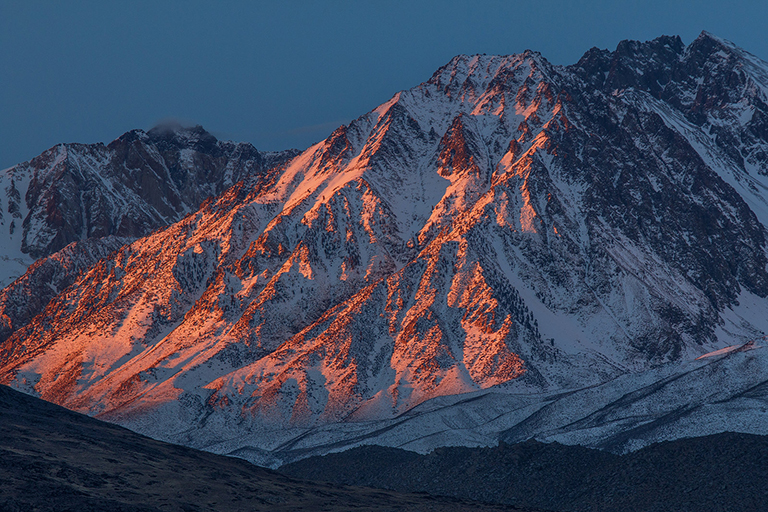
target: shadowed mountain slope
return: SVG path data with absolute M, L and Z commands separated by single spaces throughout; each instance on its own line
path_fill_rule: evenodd
M 502 444 L 495 448 L 440 448 L 425 456 L 389 447 L 368 446 L 304 460 L 281 467 L 280 472 L 296 477 L 352 485 L 363 485 L 410 492 L 425 491 L 433 494 L 545 508 L 550 510 L 621 512 L 629 510 L 693 512 L 702 511 L 742 512 L 768 509 L 768 437 L 745 434 L 723 433 L 709 436 L 659 443 L 622 456 L 583 447 L 541 443 L 533 441 L 512 445 Z

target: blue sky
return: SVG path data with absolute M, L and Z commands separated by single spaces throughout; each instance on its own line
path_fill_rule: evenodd
M 768 1 L 591 1 L 554 1 L 524 2 L 491 0 L 461 1 L 236 1 L 72 1 L 0 0 L 0 169 L 28 159 L 59 142 L 108 142 L 132 128 L 148 128 L 168 119 L 203 126 L 219 138 L 250 142 L 260 149 L 303 148 L 327 136 L 336 127 L 374 108 L 399 90 L 409 88 L 429 78 L 434 70 L 459 53 L 510 54 L 534 48 L 555 64 L 571 64 L 592 46 L 613 49 L 621 39 L 649 40 L 663 34 L 679 34 L 687 45 L 704 29 L 733 42 L 768 61 Z

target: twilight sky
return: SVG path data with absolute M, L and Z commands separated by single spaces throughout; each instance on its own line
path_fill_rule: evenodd
M 336 1 L 208 1 L 186 0 L 66 1 L 0 0 L 0 170 L 31 158 L 59 142 L 108 142 L 134 127 L 148 129 L 161 121 L 176 120 L 184 124 L 201 124 L 219 138 L 250 142 L 263 151 L 307 146 L 328 136 L 336 127 L 376 107 L 397 92 L 427 80 L 436 69 L 458 53 L 510 54 L 534 48 L 555 64 L 572 64 L 592 46 L 613 49 L 621 39 L 649 40 L 663 34 L 679 34 L 687 45 L 704 29 L 727 39 L 768 61 L 768 1 L 737 1 L 618 1 L 541 0 L 537 2 L 485 0 Z

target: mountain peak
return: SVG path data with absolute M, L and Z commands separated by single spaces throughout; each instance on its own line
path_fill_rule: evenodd
M 726 58 L 733 61 L 738 61 L 751 67 L 756 66 L 764 69 L 768 66 L 764 60 L 753 55 L 729 40 L 717 36 L 707 31 L 702 31 L 698 37 L 686 48 L 686 55 L 693 58 L 696 62 L 701 63 L 708 59 L 715 57 L 717 61 Z M 761 82 L 766 76 L 766 71 L 763 70 L 758 73 L 762 75 Z
M 434 73 L 427 83 L 435 85 L 444 90 L 450 95 L 472 91 L 476 95 L 480 94 L 497 78 L 509 71 L 526 65 L 530 68 L 529 72 L 548 70 L 552 66 L 540 53 L 532 50 L 526 50 L 522 53 L 506 55 L 492 55 L 480 54 L 468 55 L 462 54 L 456 56 Z
M 649 41 L 621 40 L 614 51 L 594 47 L 586 52 L 577 63 L 566 68 L 594 88 L 612 91 L 632 88 L 650 91 L 658 96 L 666 83 L 672 79 L 672 72 L 685 50 L 685 46 L 679 36 L 662 36 Z
M 650 41 L 627 40 L 623 40 L 618 43 L 615 54 L 619 56 L 633 57 L 637 55 L 642 55 L 650 53 L 666 52 L 681 53 L 686 47 L 679 36 L 669 36 L 663 35 Z
M 738 47 L 730 41 L 715 35 L 705 30 L 702 30 L 698 37 L 693 41 L 707 41 L 707 40 L 715 42 L 721 45 L 726 46 L 733 48 Z
M 159 123 L 147 131 L 140 129 L 129 130 L 117 138 L 116 141 L 130 142 L 138 140 L 156 142 L 163 141 L 170 142 L 174 141 L 178 144 L 187 145 L 192 142 L 203 141 L 216 143 L 217 139 L 200 125 L 185 126 L 174 120 Z
M 537 64 L 549 64 L 539 51 L 527 49 L 521 53 L 502 55 L 474 54 L 460 54 L 455 56 L 444 66 L 439 69 L 435 74 L 437 74 L 446 69 L 453 71 L 464 70 L 479 74 L 483 71 L 489 73 L 494 73 L 511 64 L 526 61 L 533 61 Z

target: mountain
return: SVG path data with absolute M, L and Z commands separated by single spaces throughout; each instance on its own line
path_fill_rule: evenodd
M 768 333 L 768 151 L 768 64 L 723 39 L 704 33 L 686 47 L 677 36 L 620 44 L 614 52 L 592 49 L 573 66 L 554 66 L 536 52 L 507 56 L 457 56 L 420 84 L 339 129 L 254 184 L 241 181 L 178 222 L 124 246 L 82 273 L 30 322 L 14 331 L 0 346 L 0 381 L 52 401 L 163 439 L 272 464 L 370 441 L 387 445 L 486 444 L 528 436 L 627 450 L 686 435 L 758 428 L 765 357 L 756 342 L 695 361 L 699 356 L 750 342 Z M 673 409 L 680 402 L 695 401 L 695 409 Z M 716 380 L 717 368 L 734 378 Z M 718 418 L 702 426 L 694 418 Z
M 7 511 L 60 511 L 65 510 L 138 512 L 163 511 L 295 511 L 299 510 L 424 511 L 515 511 L 532 510 L 453 499 L 318 483 L 297 480 L 234 458 L 225 457 L 152 440 L 119 427 L 84 416 L 0 386 L 0 452 L 3 462 L 0 468 L 0 509 Z
M 627 510 L 697 512 L 702 510 L 729 512 L 763 510 L 768 506 L 768 490 L 765 460 L 768 456 L 768 437 L 747 434 L 722 433 L 716 435 L 658 443 L 623 456 L 581 447 L 541 443 L 534 441 L 511 445 L 504 444 L 491 448 L 440 448 L 425 456 L 399 449 L 370 446 L 303 460 L 280 468 L 281 472 L 297 478 L 313 479 L 348 485 L 363 485 L 410 492 L 422 491 L 437 495 L 450 496 L 544 508 L 549 510 L 622 512 Z
M 59 144 L 31 160 L 0 172 L 0 228 L 6 241 L 0 253 L 4 273 L 0 278 L 0 285 L 7 285 L 35 260 L 53 254 L 71 243 L 86 239 L 110 236 L 136 238 L 148 235 L 151 231 L 176 221 L 197 210 L 204 200 L 221 192 L 238 181 L 245 180 L 257 187 L 269 180 L 268 171 L 295 156 L 295 152 L 267 153 L 259 152 L 250 144 L 219 141 L 201 127 L 185 128 L 175 125 L 161 125 L 149 131 L 132 130 L 109 144 Z
M 40 313 L 54 296 L 71 285 L 79 274 L 126 243 L 176 221 L 197 210 L 202 202 L 242 180 L 252 187 L 262 187 L 272 179 L 271 170 L 279 167 L 296 155 L 296 150 L 273 153 L 258 152 L 251 144 L 219 141 L 201 127 L 185 128 L 175 125 L 161 125 L 147 132 L 136 130 L 128 132 L 109 144 L 61 144 L 50 149 L 34 159 L 0 173 L 0 191 L 0 228 L 7 237 L 0 252 L 0 285 L 7 286 L 0 294 L 0 343 Z M 21 273 L 23 278 L 11 284 Z

